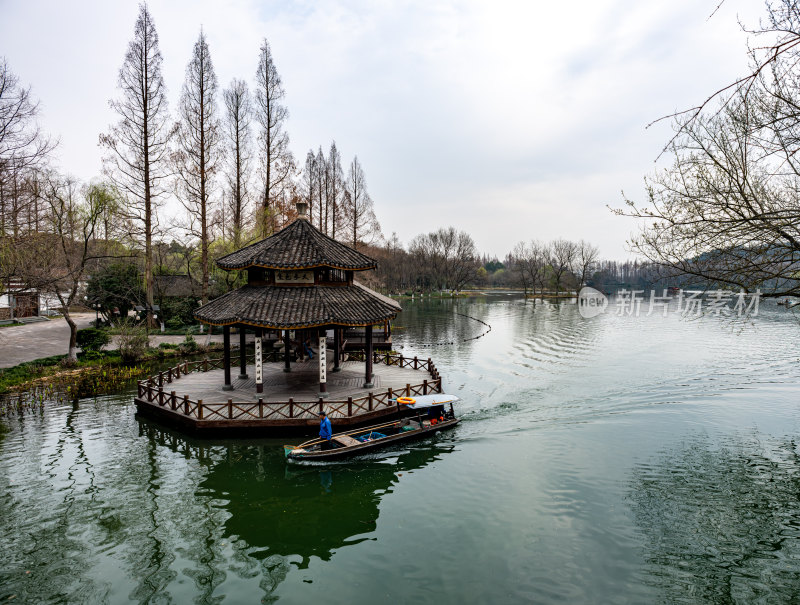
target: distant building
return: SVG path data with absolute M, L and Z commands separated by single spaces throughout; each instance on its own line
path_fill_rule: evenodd
M 5 287 L 0 295 L 0 320 L 4 320 L 37 316 L 40 314 L 40 295 L 37 289 L 28 287 L 23 281 L 12 279 L 4 285 Z
M 180 297 L 201 297 L 202 285 L 189 275 L 158 275 L 154 277 L 154 287 L 155 295 L 157 299 Z

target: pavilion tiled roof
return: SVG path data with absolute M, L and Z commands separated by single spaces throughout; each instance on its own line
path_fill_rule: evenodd
M 213 300 L 195 311 L 195 317 L 202 322 L 215 325 L 242 324 L 271 329 L 300 329 L 326 325 L 357 326 L 371 325 L 393 318 L 401 309 L 398 303 L 371 290 L 365 286 L 359 284 L 351 286 L 283 287 L 269 286 L 244 286 Z
M 307 269 L 323 266 L 347 270 L 364 270 L 377 268 L 377 261 L 329 237 L 313 227 L 308 220 L 298 219 L 278 233 L 223 257 L 217 260 L 217 265 L 225 270 L 242 269 L 254 266 L 275 269 Z

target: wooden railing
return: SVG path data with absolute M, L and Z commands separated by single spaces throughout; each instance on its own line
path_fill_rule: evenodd
M 332 419 L 355 416 L 397 405 L 393 400 L 400 396 L 408 397 L 442 392 L 442 379 L 431 359 L 407 358 L 402 355 L 374 352 L 373 362 L 403 368 L 427 371 L 430 377 L 417 384 L 408 384 L 402 389 L 389 388 L 385 391 L 376 393 L 372 392 L 357 398 L 349 397 L 345 400 L 318 399 L 313 401 L 297 401 L 292 398 L 284 402 L 265 402 L 262 398 L 255 402 L 235 402 L 231 399 L 224 403 L 197 401 L 189 399 L 187 395 L 178 396 L 176 390 L 170 390 L 169 385 L 187 374 L 223 368 L 223 358 L 184 362 L 159 373 L 137 383 L 137 394 L 139 399 L 198 420 L 285 420 L 315 418 L 323 408 Z M 248 355 L 247 360 L 254 363 L 254 355 Z M 270 352 L 265 357 L 275 357 L 274 352 Z M 365 359 L 363 352 L 359 357 Z

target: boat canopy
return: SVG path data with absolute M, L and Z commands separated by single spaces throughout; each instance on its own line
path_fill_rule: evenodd
M 425 395 L 413 397 L 414 403 L 405 403 L 408 408 L 415 409 L 425 409 L 433 406 L 449 404 L 460 400 L 460 398 L 454 395 L 444 394 L 432 394 L 428 395 Z M 400 403 L 403 404 L 402 400 L 407 398 L 400 397 Z

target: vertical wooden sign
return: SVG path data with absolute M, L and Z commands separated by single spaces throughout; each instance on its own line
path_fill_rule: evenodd
M 263 390 L 263 377 L 262 354 L 262 339 L 261 334 L 257 334 L 255 340 L 255 379 L 257 387 L 257 392 L 261 393 Z
M 326 383 L 326 336 L 324 335 L 319 337 L 319 377 L 320 383 Z

